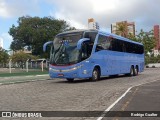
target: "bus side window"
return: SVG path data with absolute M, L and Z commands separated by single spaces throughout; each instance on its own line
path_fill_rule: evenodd
M 93 42 L 84 42 L 82 46 L 82 58 L 83 60 L 88 58 L 89 57 L 90 57 L 92 50 L 93 46 Z
M 94 42 L 97 34 L 97 32 L 86 32 L 84 37 L 86 38 L 90 38 L 91 41 Z
M 112 38 L 108 36 L 107 35 L 106 42 L 106 49 L 108 50 L 112 50 Z
M 98 41 L 96 47 L 96 52 L 100 51 L 105 49 L 105 45 L 106 41 L 105 36 L 99 35 Z

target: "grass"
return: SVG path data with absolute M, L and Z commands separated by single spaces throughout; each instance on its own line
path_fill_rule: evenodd
M 42 71 L 44 72 L 40 71 L 31 71 L 27 72 L 23 71 L 22 72 L 8 73 L 0 73 L 0 77 L 7 77 L 20 76 L 26 76 L 35 75 L 39 75 L 48 74 L 48 71 Z

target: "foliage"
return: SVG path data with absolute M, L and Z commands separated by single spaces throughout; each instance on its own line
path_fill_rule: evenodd
M 55 35 L 61 32 L 73 29 L 75 29 L 73 26 L 72 28 L 63 20 L 58 20 L 51 17 L 45 17 L 43 18 L 37 17 L 23 16 L 18 19 L 18 26 L 12 25 L 12 26 L 9 31 L 9 34 L 13 37 L 13 41 L 11 44 L 10 48 L 14 51 L 20 50 L 27 46 L 28 50 L 32 50 L 32 54 L 35 55 L 40 55 L 41 57 L 45 55 L 44 54 L 42 50 L 43 44 L 46 42 L 54 39 Z
M 153 55 L 149 56 L 145 56 L 145 62 L 146 64 L 153 63 L 160 63 L 160 55 L 156 56 Z
M 29 59 L 30 59 L 34 60 L 38 58 L 38 57 L 28 54 L 27 54 L 22 51 L 18 52 L 12 55 L 11 58 L 13 62 L 25 62 Z
M 130 40 L 131 39 L 134 41 L 142 43 L 144 45 L 145 55 L 147 55 L 147 54 L 152 52 L 152 51 L 155 46 L 156 41 L 154 37 L 153 31 L 152 30 L 148 32 L 144 32 L 142 28 L 140 32 L 137 36 L 136 34 L 136 37 L 132 36 L 130 36 Z
M 127 28 L 126 23 L 125 22 L 121 22 L 117 24 L 119 25 L 116 26 L 116 34 L 124 37 L 127 37 L 127 30 L 126 32 Z
M 9 56 L 6 50 L 5 50 L 0 47 L 0 63 L 7 63 L 9 58 Z
M 144 32 L 143 29 L 141 29 L 139 34 L 134 37 L 135 36 L 130 35 L 129 38 L 130 39 L 134 41 L 142 43 L 144 45 L 145 59 L 145 64 L 152 63 L 154 63 L 159 62 L 160 58 L 160 57 L 154 57 L 154 55 L 150 56 L 148 55 L 152 53 L 155 46 L 156 40 L 154 37 L 153 31 L 152 30 L 148 32 Z

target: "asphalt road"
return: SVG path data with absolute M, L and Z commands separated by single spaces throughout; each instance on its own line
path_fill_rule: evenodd
M 150 68 L 141 73 L 137 76 L 133 77 L 128 77 L 122 76 L 111 78 L 106 77 L 96 82 L 91 82 L 87 80 L 77 80 L 73 83 L 69 83 L 65 80 L 59 79 L 49 80 L 46 76 L 46 79 L 34 82 L 29 82 L 17 84 L 9 84 L 0 86 L 0 111 L 104 111 L 115 101 L 129 88 L 137 85 L 160 80 L 160 68 Z M 69 120 L 71 119 L 76 120 L 78 119 L 83 120 L 88 120 L 92 119 L 95 120 L 99 118 L 97 117 L 88 118 L 84 117 L 63 117 L 63 114 L 62 117 L 58 117 L 50 118 L 52 117 L 42 118 L 25 118 L 28 120 L 55 120 L 59 119 L 64 120 L 62 119 Z M 24 120 L 24 118 L 6 118 L 6 120 Z M 5 118 L 1 119 L 5 120 Z

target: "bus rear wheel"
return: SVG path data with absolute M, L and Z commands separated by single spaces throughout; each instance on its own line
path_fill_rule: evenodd
M 139 71 L 138 70 L 138 66 L 136 66 L 134 70 L 134 76 L 137 76 Z
M 74 78 L 67 78 L 68 83 L 69 82 L 73 82 L 74 80 Z
M 130 71 L 131 72 L 126 74 L 126 75 L 131 77 L 132 76 L 135 74 L 134 66 L 131 66 Z
M 96 81 L 100 79 L 100 73 L 98 68 L 94 68 L 94 70 L 93 70 L 91 79 L 92 81 Z

